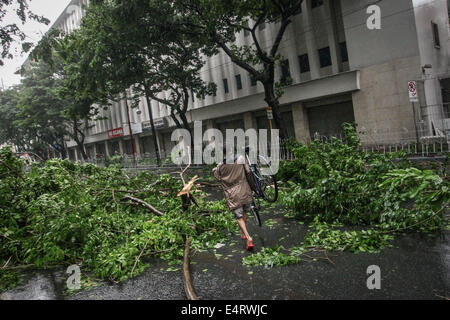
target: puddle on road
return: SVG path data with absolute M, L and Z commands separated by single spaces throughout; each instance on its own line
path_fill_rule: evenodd
M 22 274 L 22 281 L 19 286 L 11 290 L 0 295 L 0 300 L 59 300 L 64 299 L 64 291 L 66 279 L 62 267 L 55 270 L 51 270 L 27 271 Z

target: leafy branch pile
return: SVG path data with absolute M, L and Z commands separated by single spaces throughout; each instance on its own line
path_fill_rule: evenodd
M 298 216 L 312 215 L 318 217 L 319 221 L 331 223 L 342 223 L 348 226 L 363 225 L 375 225 L 383 230 L 410 229 L 426 231 L 435 231 L 442 227 L 442 217 L 443 205 L 448 203 L 450 194 L 448 176 L 441 177 L 430 170 L 420 170 L 413 167 L 406 161 L 394 161 L 392 157 L 398 157 L 398 154 L 388 155 L 364 152 L 359 149 L 360 144 L 353 126 L 349 124 L 344 124 L 345 142 L 335 138 L 329 142 L 313 141 L 310 146 L 298 145 L 292 148 L 297 160 L 284 165 L 284 170 L 290 170 L 293 191 L 286 198 L 288 205 L 296 211 Z
M 208 202 L 198 199 L 203 211 L 215 212 L 207 217 L 195 207 L 183 212 L 177 193 L 182 187 L 181 182 L 168 175 L 154 176 L 146 172 L 130 178 L 117 165 L 102 169 L 90 164 L 80 165 L 69 161 L 49 160 L 42 166 L 34 165 L 27 173 L 22 170 L 23 163 L 13 155 L 7 147 L 0 151 L 0 268 L 6 264 L 5 270 L 21 266 L 45 267 L 63 264 L 78 264 L 98 278 L 120 281 L 143 271 L 147 265 L 146 258 L 150 256 L 159 256 L 174 265 L 182 260 L 185 236 L 191 237 L 191 249 L 206 249 L 223 240 L 229 230 L 235 231 L 236 227 L 231 215 L 227 214 L 224 202 Z M 130 197 L 142 200 L 164 213 L 160 216 L 136 202 L 130 202 Z
M 377 252 L 388 245 L 396 234 L 411 231 L 433 234 L 446 226 L 446 212 L 450 198 L 450 187 L 449 178 L 443 170 L 440 175 L 431 170 L 418 170 L 405 160 L 399 161 L 393 158 L 401 158 L 401 154 L 388 155 L 364 152 L 360 150 L 360 143 L 353 125 L 343 124 L 345 140 L 335 139 L 326 142 L 314 141 L 308 146 L 292 142 L 290 147 L 295 156 L 295 160 L 281 163 L 278 177 L 289 185 L 288 190 L 281 193 L 283 200 L 295 213 L 296 218 L 310 221 L 309 230 L 301 246 L 301 252 L 311 249 L 335 250 L 357 252 Z M 261 252 L 259 257 L 246 258 L 243 262 L 248 264 L 261 258 L 267 256 L 267 252 Z M 290 256 L 298 256 L 292 248 Z M 277 255 L 271 254 L 270 260 Z
M 272 248 L 263 248 L 256 254 L 251 255 L 243 258 L 244 265 L 253 266 L 257 266 L 261 265 L 267 268 L 271 268 L 274 266 L 281 266 L 298 263 L 300 260 L 297 256 L 293 255 L 289 255 L 281 252 L 280 247 L 276 247 Z

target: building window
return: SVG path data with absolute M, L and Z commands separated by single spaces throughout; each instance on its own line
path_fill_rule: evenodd
M 288 58 L 280 63 L 281 71 L 281 76 L 280 81 L 281 83 L 285 83 L 289 81 L 291 78 L 289 62 Z
M 237 90 L 241 90 L 242 89 L 242 85 L 241 76 L 240 74 L 235 76 L 237 88 Z
M 299 56 L 300 73 L 303 73 L 310 72 L 310 66 L 308 54 L 304 54 Z
M 330 49 L 331 48 L 327 47 L 318 50 L 320 62 L 320 67 L 322 68 L 327 67 L 332 65 L 332 62 Z
M 228 81 L 227 79 L 223 79 L 224 90 L 225 94 L 229 93 Z
M 257 85 L 257 81 L 254 75 L 250 74 L 250 82 L 251 86 L 255 86 Z
M 437 24 L 432 22 L 432 29 L 433 33 L 434 45 L 436 48 L 440 48 L 440 44 L 439 29 Z
M 323 5 L 323 0 L 311 0 L 311 8 L 315 8 L 320 6 Z
M 343 42 L 339 43 L 339 45 L 340 49 L 341 57 L 342 62 L 347 62 L 349 61 L 347 47 L 346 42 Z

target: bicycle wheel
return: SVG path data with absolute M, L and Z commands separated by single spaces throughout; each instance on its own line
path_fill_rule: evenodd
M 277 201 L 278 197 L 278 186 L 276 176 L 275 174 L 265 175 L 261 174 L 263 167 L 267 171 L 268 169 L 271 174 L 272 172 L 271 168 L 267 160 L 263 156 L 259 156 L 257 167 L 257 173 L 263 198 L 267 201 L 272 203 Z
M 263 194 L 265 200 L 272 203 L 277 201 L 278 197 L 278 187 L 277 183 L 276 178 L 275 176 L 265 176 L 261 182 Z
M 259 211 L 257 207 L 255 202 L 253 202 L 250 208 L 252 213 L 255 220 L 255 223 L 260 227 L 262 226 L 261 217 L 260 219 Z

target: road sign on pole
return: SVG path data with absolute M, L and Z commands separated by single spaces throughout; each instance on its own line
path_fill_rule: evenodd
M 408 85 L 408 89 L 410 102 L 419 102 L 418 96 L 417 85 L 416 81 L 409 81 Z
M 273 112 L 271 107 L 267 107 L 267 116 L 269 120 L 273 120 Z

